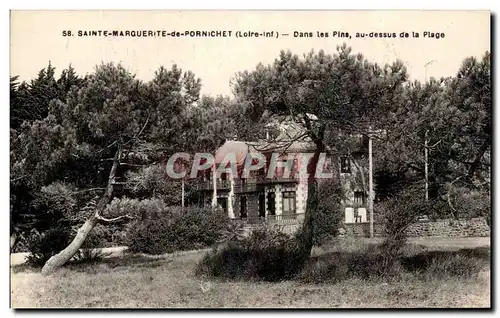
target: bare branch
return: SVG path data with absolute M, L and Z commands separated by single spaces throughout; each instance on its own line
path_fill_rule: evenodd
M 103 148 L 97 151 L 97 153 L 100 153 L 104 151 L 105 149 L 113 147 L 116 143 L 117 145 L 118 140 L 113 141 L 111 144 L 110 144 L 105 147 L 107 148 Z M 74 155 L 74 156 L 78 158 L 78 157 Z
M 120 166 L 124 166 L 139 167 L 147 167 L 152 166 L 158 163 L 156 162 L 155 162 L 148 164 L 137 164 L 125 163 L 121 162 L 120 165 Z
M 10 182 L 15 182 L 20 180 L 28 176 L 29 175 L 25 175 L 12 179 L 10 179 Z
M 118 222 L 126 219 L 130 220 L 134 219 L 134 217 L 127 215 L 123 215 L 118 217 L 112 218 L 107 218 L 100 216 L 102 215 L 97 215 L 96 217 L 99 222 L 105 223 L 109 223 Z
M 444 138 L 443 138 L 441 139 L 433 145 L 431 146 L 426 147 L 428 148 L 433 148 L 440 144 L 442 142 Z
M 260 152 L 264 151 L 277 150 L 285 149 L 282 154 L 290 147 L 293 143 L 302 139 L 308 135 L 307 132 L 305 133 L 299 134 L 299 135 L 293 138 L 285 140 L 276 140 L 272 142 L 275 145 L 271 146 L 270 147 L 271 143 L 271 142 L 267 142 L 264 146 L 252 145 L 254 149 Z

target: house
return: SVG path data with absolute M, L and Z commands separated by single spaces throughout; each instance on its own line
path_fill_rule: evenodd
M 307 140 L 285 142 L 279 138 L 274 138 L 272 142 L 264 140 L 257 142 L 248 142 L 231 140 L 226 141 L 215 153 L 215 167 L 220 168 L 228 154 L 233 154 L 237 169 L 223 167 L 224 172 L 219 175 L 209 172 L 205 174 L 196 184 L 196 191 L 201 193 L 207 205 L 216 198 L 216 204 L 226 211 L 230 218 L 248 225 L 258 224 L 263 222 L 282 225 L 299 225 L 304 218 L 307 200 L 308 184 L 308 179 L 306 175 L 300 173 L 307 161 L 306 157 L 314 152 L 314 144 Z M 361 136 L 355 136 L 359 141 L 359 147 L 339 158 L 338 167 L 340 179 L 344 195 L 341 201 L 345 216 L 344 223 L 357 223 L 368 222 L 367 213 L 367 140 Z M 242 177 L 246 161 L 256 153 L 266 158 L 265 166 L 258 169 L 247 172 L 246 177 Z M 332 160 L 327 156 L 324 165 L 325 171 L 331 171 Z M 273 159 L 278 162 L 273 163 Z

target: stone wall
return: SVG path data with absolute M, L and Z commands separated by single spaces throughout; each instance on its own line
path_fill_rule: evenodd
M 474 219 L 446 220 L 439 220 L 431 222 L 421 222 L 413 224 L 406 233 L 410 236 L 435 236 L 458 237 L 466 237 L 470 236 L 473 237 L 490 236 L 490 229 L 486 222 L 486 218 L 472 218 Z
M 370 237 L 370 224 L 368 223 L 345 223 L 343 228 L 345 231 L 345 236 L 364 237 Z M 377 236 L 382 236 L 383 232 L 383 225 L 379 223 L 375 223 L 374 226 L 374 235 Z M 340 231 L 341 234 L 344 231 Z
M 486 222 L 486 218 L 473 218 L 471 219 L 464 219 L 456 220 L 450 219 L 431 221 L 423 221 L 413 224 L 408 228 L 407 233 L 409 237 L 422 236 L 453 237 L 481 237 L 490 236 L 490 229 Z M 370 223 L 351 223 L 349 224 L 344 224 L 345 236 L 356 236 L 369 237 L 370 233 Z M 383 224 L 379 223 L 374 223 L 374 232 L 375 236 L 382 236 L 383 232 Z

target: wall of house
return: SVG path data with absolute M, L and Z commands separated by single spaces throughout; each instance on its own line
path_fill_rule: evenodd
M 424 221 L 412 224 L 407 231 L 408 236 L 413 237 L 437 236 L 442 237 L 483 237 L 490 236 L 490 228 L 487 224 L 485 218 L 475 218 L 471 219 L 454 220 L 447 219 L 432 221 Z M 369 237 L 370 233 L 370 227 L 369 223 L 345 223 L 343 227 L 346 236 L 363 237 Z M 382 223 L 374 223 L 374 232 L 375 236 L 382 236 L 384 227 Z
M 277 184 L 267 185 L 265 191 L 265 201 L 266 215 L 269 215 L 268 200 L 267 193 L 271 192 L 275 192 L 275 207 L 276 215 L 281 215 L 282 211 L 283 199 L 282 192 L 287 191 L 296 191 L 296 213 L 305 213 L 305 200 L 307 200 L 307 186 L 305 186 L 305 194 L 304 191 L 304 187 L 299 184 L 291 184 Z M 257 199 L 257 205 L 258 201 Z M 257 208 L 258 209 L 258 204 Z
M 246 197 L 247 207 L 247 217 L 252 217 L 253 218 L 258 217 L 259 209 L 259 198 L 258 193 L 254 192 L 251 192 L 243 194 L 238 194 L 234 196 L 234 214 L 236 218 L 239 218 L 241 214 L 241 199 L 244 195 Z
M 307 198 L 308 190 L 307 178 L 302 178 L 299 181 L 298 185 L 297 183 L 296 198 L 296 212 L 297 214 L 301 214 L 305 213 L 306 209 Z
M 282 215 L 282 194 L 283 188 L 282 190 L 282 185 L 278 184 L 275 184 L 274 186 L 275 198 L 275 209 L 276 215 Z

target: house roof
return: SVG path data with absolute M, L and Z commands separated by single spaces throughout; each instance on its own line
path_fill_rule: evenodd
M 249 146 L 246 142 L 240 141 L 226 141 L 222 146 L 218 148 L 215 154 L 215 164 L 220 164 L 223 160 L 227 154 L 234 154 L 236 162 L 238 166 L 243 165 L 247 154 L 249 153 Z
M 243 165 L 248 153 L 266 153 L 275 152 L 292 153 L 309 152 L 314 150 L 315 146 L 304 134 L 304 130 L 305 129 L 289 118 L 285 117 L 286 118 L 274 118 L 274 120 L 268 124 L 269 127 L 273 126 L 279 130 L 279 135 L 271 140 L 262 140 L 255 142 L 228 140 L 219 148 L 217 150 L 215 154 L 215 164 L 220 164 L 228 153 L 234 154 L 238 166 Z M 314 120 L 316 116 L 308 114 L 308 117 Z
M 244 163 L 248 153 L 269 153 L 273 152 L 294 153 L 306 152 L 314 150 L 314 146 L 311 142 L 299 141 L 287 142 L 281 141 L 277 142 L 269 141 L 250 142 L 240 141 L 231 141 L 227 140 L 220 148 L 218 148 L 215 154 L 215 164 L 220 164 L 228 154 L 234 155 L 237 166 L 242 166 Z

